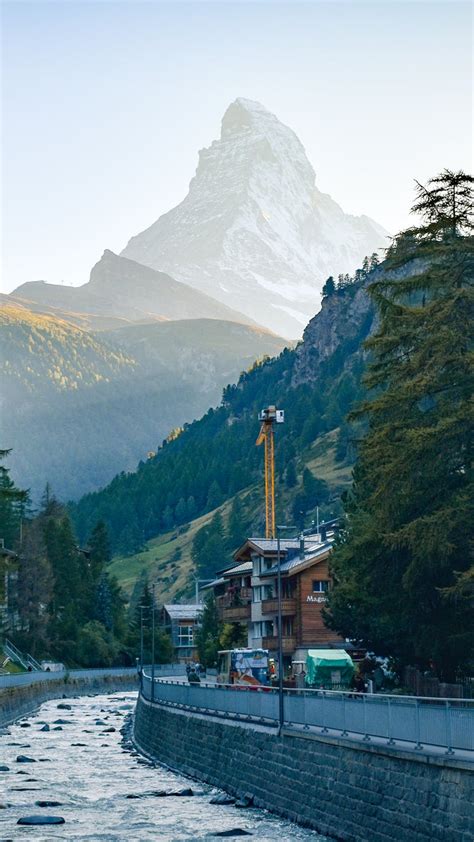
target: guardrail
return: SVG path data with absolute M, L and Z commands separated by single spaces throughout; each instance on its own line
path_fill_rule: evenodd
M 433 746 L 453 755 L 455 751 L 474 752 L 474 700 L 409 697 L 307 689 L 309 690 L 284 690 L 284 727 L 354 738 L 368 742 L 374 739 L 392 746 L 409 746 L 417 750 Z M 279 721 L 279 692 L 271 688 L 248 688 L 232 685 L 204 684 L 198 685 L 169 681 L 158 678 L 155 682 L 153 702 L 213 715 L 276 726 Z M 141 692 L 145 699 L 152 700 L 151 677 L 144 671 Z
M 31 672 L 0 675 L 0 690 L 7 687 L 22 686 L 28 685 L 44 681 L 51 681 L 65 678 L 67 675 L 71 678 L 90 678 L 102 676 L 132 676 L 137 675 L 137 667 L 114 667 L 110 668 L 100 668 L 53 671 L 37 671 Z M 181 675 L 185 673 L 185 666 L 178 664 L 174 665 L 170 664 L 155 665 L 155 673 L 159 676 L 164 676 Z

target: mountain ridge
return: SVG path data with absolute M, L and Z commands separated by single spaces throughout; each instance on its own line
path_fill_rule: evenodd
M 174 279 L 164 272 L 157 271 L 106 249 L 101 258 L 92 268 L 89 281 L 82 286 L 72 287 L 47 283 L 43 281 L 26 282 L 12 291 L 11 296 L 16 299 L 27 299 L 43 305 L 61 308 L 75 312 L 127 319 L 128 321 L 164 319 L 199 318 L 216 318 L 248 324 L 256 324 L 254 320 L 215 300 L 210 296 Z

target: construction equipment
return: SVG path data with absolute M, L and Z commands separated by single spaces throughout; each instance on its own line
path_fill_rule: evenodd
M 274 423 L 284 423 L 284 410 L 279 410 L 274 406 L 270 406 L 259 413 L 259 419 L 262 423 L 259 435 L 256 442 L 256 446 L 264 444 L 265 480 L 265 506 L 266 528 L 266 538 L 274 538 L 276 530 L 275 509 L 275 484 L 274 479 L 275 475 L 274 456 Z

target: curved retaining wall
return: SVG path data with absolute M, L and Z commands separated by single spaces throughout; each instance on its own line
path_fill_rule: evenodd
M 116 671 L 107 674 L 107 670 L 102 672 L 98 671 L 85 671 L 81 674 L 73 673 L 63 674 L 56 679 L 50 677 L 33 681 L 29 684 L 4 687 L 0 687 L 0 726 L 5 726 L 16 719 L 33 711 L 42 703 L 48 700 L 64 696 L 68 697 L 91 693 L 111 693 L 138 689 L 138 679 L 135 669 L 121 674 Z
M 399 842 L 466 842 L 474 837 L 474 770 L 472 765 L 451 758 L 418 756 L 400 751 L 350 744 L 342 739 L 286 732 L 279 738 L 272 728 L 244 725 L 152 704 L 139 696 L 135 715 L 134 736 L 138 748 L 171 768 L 226 790 L 234 795 L 252 794 L 256 806 L 267 809 L 333 838 L 351 842 L 385 842 L 395 839 Z

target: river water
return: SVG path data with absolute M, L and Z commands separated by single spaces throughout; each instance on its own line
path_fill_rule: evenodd
M 211 787 L 175 774 L 158 765 L 154 766 L 122 746 L 120 728 L 136 701 L 136 694 L 116 694 L 63 700 L 72 710 L 57 709 L 62 700 L 48 701 L 34 714 L 9 727 L 0 737 L 0 765 L 7 765 L 9 770 L 0 772 L 0 841 L 31 839 L 35 842 L 77 839 L 105 842 L 134 842 L 138 840 L 163 840 L 170 842 L 185 840 L 217 840 L 216 833 L 240 828 L 262 842 L 278 840 L 310 840 L 324 842 L 324 837 L 273 816 L 265 811 L 209 804 L 210 798 L 220 791 Z M 63 816 L 67 823 L 57 826 L 17 826 L 18 818 L 37 814 Z M 128 794 L 141 794 L 150 790 L 175 791 L 192 787 L 194 796 L 166 797 L 146 796 L 139 799 L 127 799 Z M 35 805 L 35 801 L 57 801 L 61 806 L 43 808 Z M 17 763 L 18 755 L 25 755 L 37 761 L 33 763 Z M 47 723 L 50 731 L 39 730 Z

